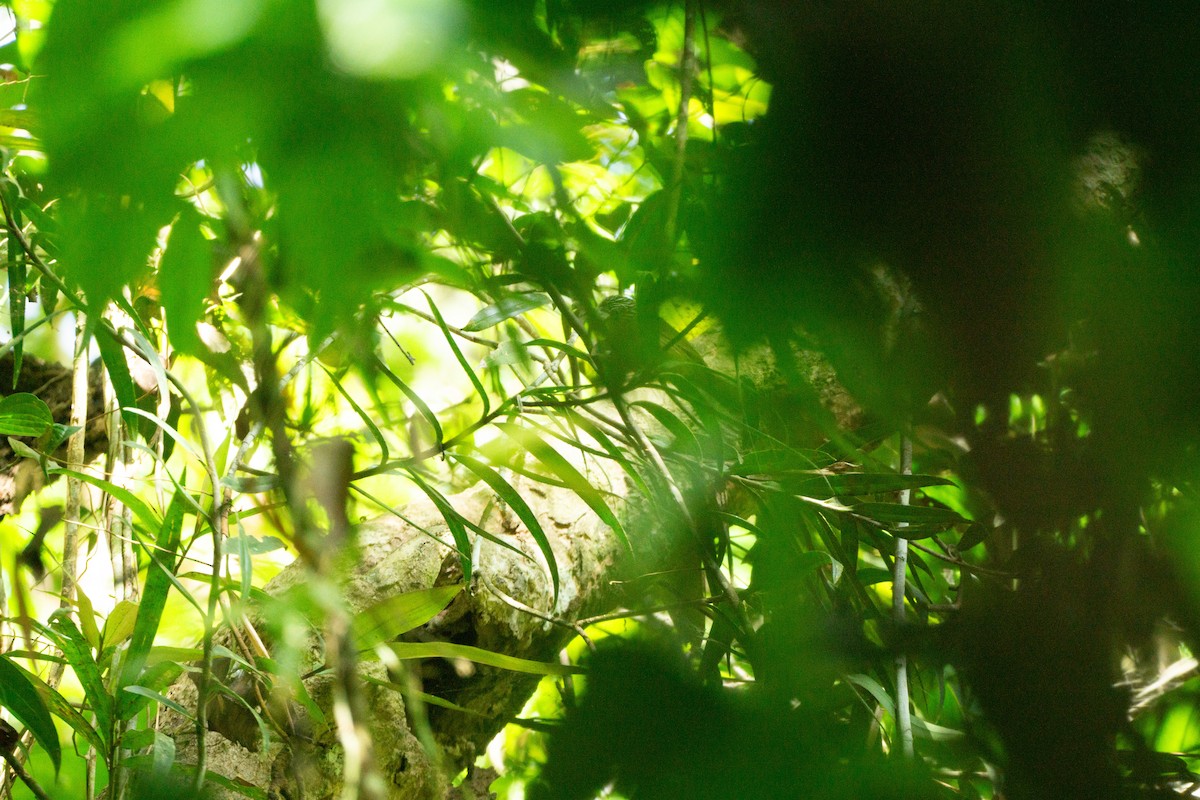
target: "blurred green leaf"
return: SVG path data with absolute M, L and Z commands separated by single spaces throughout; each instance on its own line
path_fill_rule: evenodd
M 440 658 L 459 658 L 488 666 L 530 674 L 559 676 L 581 674 L 585 670 L 572 665 L 539 662 L 510 656 L 470 646 L 446 642 L 390 642 L 385 645 L 401 659 Z
M 401 593 L 387 598 L 355 615 L 352 626 L 356 647 L 361 650 L 367 650 L 379 643 L 395 638 L 426 623 L 444 609 L 464 589 L 460 583 Z

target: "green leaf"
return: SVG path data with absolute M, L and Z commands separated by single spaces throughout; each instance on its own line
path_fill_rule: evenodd
M 131 492 L 110 482 L 94 476 L 74 470 L 64 468 L 52 467 L 47 471 L 51 474 L 60 474 L 72 477 L 94 486 L 111 495 L 127 507 L 144 527 L 151 531 L 158 531 L 162 524 L 157 515 L 148 505 Z
M 51 454 L 58 450 L 68 438 L 81 429 L 81 426 L 60 424 L 56 422 L 51 428 L 50 435 L 43 449 L 46 454 Z
M 221 477 L 220 484 L 239 493 L 248 494 L 255 494 L 273 491 L 281 486 L 280 478 L 276 475 L 251 475 L 247 476 Z
M 155 546 L 146 548 L 149 559 L 145 584 L 130 638 L 130 644 L 119 683 L 119 689 L 131 685 L 140 679 L 156 636 L 172 583 L 169 575 L 173 569 L 176 551 L 180 545 L 185 503 L 182 490 L 177 490 L 160 526 Z M 136 711 L 135 705 L 126 694 L 118 693 L 118 716 L 123 721 L 130 719 Z
M 100 631 L 96 623 L 96 615 L 90 599 L 81 587 L 77 587 L 77 596 L 76 601 L 79 608 L 80 630 L 88 644 L 95 652 L 99 653 L 101 645 L 101 638 Z
M 174 739 L 157 730 L 154 733 L 154 743 L 152 753 L 152 773 L 165 776 L 169 772 L 175 761 L 176 747 Z
M 23 675 L 32 685 L 52 715 L 64 721 L 77 733 L 86 739 L 88 743 L 100 753 L 105 753 L 105 744 L 92 724 L 57 691 L 44 682 L 41 678 L 34 674 L 27 672 Z M 0 681 L 5 679 L 0 675 Z
M 139 609 L 138 604 L 129 600 L 120 600 L 106 618 L 101 638 L 102 646 L 106 648 L 121 644 L 132 634 Z
M 464 588 L 460 583 L 407 592 L 387 598 L 379 603 L 358 613 L 353 619 L 352 629 L 358 649 L 368 649 L 381 642 L 395 638 L 426 623 L 444 609 Z
M 158 703 L 174 711 L 182 716 L 187 720 L 194 721 L 194 717 L 192 713 L 178 703 L 159 693 L 141 686 L 125 686 L 123 691 L 129 694 L 145 698 Z
M 16 235 L 10 232 L 7 240 L 9 297 L 10 305 L 10 326 L 13 349 L 13 390 L 17 387 L 22 364 L 26 313 L 27 291 L 27 267 L 24 250 Z M 13 210 L 13 223 L 20 228 L 20 212 Z
M 44 455 L 18 439 L 10 436 L 7 439 L 9 445 L 18 457 L 30 459 L 41 465 L 45 466 L 46 459 Z
M 483 408 L 482 416 L 486 418 L 490 410 L 490 400 L 478 377 L 462 353 L 453 333 L 449 329 L 442 316 L 437 305 L 427 293 L 425 296 L 431 312 L 442 332 L 456 359 L 466 374 L 476 392 L 480 396 Z
M 658 423 L 669 432 L 674 440 L 672 444 L 674 450 L 689 455 L 699 456 L 702 452 L 700 444 L 692 430 L 676 415 L 666 408 L 656 403 L 645 401 L 635 401 L 629 405 L 643 409 L 652 415 Z
M 85 698 L 96 720 L 96 728 L 106 744 L 111 744 L 113 733 L 112 699 L 104 683 L 100 669 L 93 657 L 88 643 L 65 609 L 60 609 L 51 614 L 49 629 L 82 686 Z
M 410 478 L 429 498 L 439 510 L 454 540 L 460 558 L 460 562 L 465 580 L 470 581 L 472 573 L 472 564 L 470 555 L 472 551 L 471 541 L 468 536 L 463 518 L 441 494 L 431 486 L 414 470 L 405 470 Z
M 584 430 L 607 454 L 609 458 L 617 462 L 639 491 L 647 497 L 651 494 L 649 487 L 630 459 L 593 420 L 569 408 L 566 413 L 572 425 Z
M 450 642 L 435 641 L 419 643 L 409 642 L 389 642 L 384 645 L 394 652 L 399 659 L 412 659 L 436 657 L 445 658 L 459 658 L 485 665 L 529 674 L 559 676 L 581 674 L 586 671 L 577 666 L 533 661 L 500 654 L 479 648 Z
M 959 541 L 956 545 L 957 549 L 961 552 L 969 550 L 985 541 L 990 532 L 989 528 L 981 523 L 976 522 L 971 524 L 962 535 Z
M 50 757 L 57 771 L 61 765 L 61 748 L 57 731 L 45 702 L 34 686 L 25 670 L 11 661 L 7 655 L 0 655 L 0 704 L 25 726 Z
M 533 292 L 508 295 L 495 304 L 487 306 L 475 314 L 462 330 L 468 332 L 476 332 L 488 329 L 504 321 L 549 304 L 549 297 L 543 293 Z
M 174 661 L 160 661 L 145 668 L 141 673 L 136 684 L 130 684 L 155 692 L 166 691 L 185 671 L 184 667 Z M 119 717 L 124 721 L 132 720 L 148 705 L 151 698 L 139 694 L 126 692 L 122 688 L 117 697 Z M 193 661 L 202 658 L 202 652 L 198 650 Z
M 524 448 L 559 478 L 587 504 L 605 524 L 609 526 L 625 546 L 631 549 L 629 541 L 618 519 L 605 502 L 600 492 L 585 478 L 559 453 L 529 430 L 511 423 L 499 422 L 495 426 L 520 446 Z
M 132 432 L 137 430 L 136 418 L 124 410 L 136 408 L 137 403 L 137 390 L 132 378 L 122 345 L 116 340 L 114 332 L 104 328 L 94 339 L 97 345 L 108 376 L 127 425 Z
M 363 674 L 362 679 L 367 683 L 389 689 L 407 697 L 415 697 L 426 704 L 440 707 L 478 717 L 485 717 L 486 715 L 478 711 L 458 705 L 441 697 L 423 692 L 411 690 L 397 683 L 376 678 Z
M 430 425 L 434 433 L 436 449 L 441 450 L 444 446 L 444 434 L 440 423 L 436 416 L 422 398 L 418 395 L 377 356 L 374 356 L 374 363 L 376 368 L 405 394 Z
M 863 674 L 852 674 L 846 677 L 851 682 L 865 689 L 889 715 L 895 717 L 895 705 L 888 693 L 875 679 Z
M 465 455 L 455 455 L 454 458 L 465 466 L 481 479 L 514 511 L 533 537 L 544 557 L 551 577 L 553 589 L 553 605 L 557 606 L 559 590 L 559 573 L 555 555 L 550 543 L 537 517 L 519 493 L 496 471 L 484 463 Z
M 343 386 L 341 381 L 328 369 L 322 366 L 322 368 L 338 392 L 349 404 L 354 411 L 367 427 L 380 449 L 380 463 L 386 463 L 389 459 L 389 450 L 386 439 L 376 424 L 349 392 Z
M 196 332 L 196 324 L 203 316 L 204 302 L 212 287 L 213 277 L 213 261 L 212 246 L 202 233 L 201 226 L 203 218 L 194 206 L 186 205 L 172 226 L 159 267 L 158 285 L 161 291 L 161 301 L 169 323 L 170 342 L 180 351 L 189 354 L 205 349 Z
M 0 435 L 19 436 L 40 436 L 50 429 L 54 422 L 51 411 L 44 401 L 31 393 L 17 393 L 6 396 L 0 401 Z

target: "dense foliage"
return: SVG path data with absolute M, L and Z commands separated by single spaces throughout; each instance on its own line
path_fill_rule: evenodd
M 585 676 L 548 678 L 477 769 L 496 768 L 500 796 L 550 798 L 1008 797 L 1057 799 L 1188 794 L 1200 782 L 1196 663 L 1190 656 L 1200 594 L 1194 483 L 1200 452 L 1200 267 L 1197 248 L 1200 15 L 1181 5 L 1136 11 L 1124 3 L 1008 3 L 571 0 L 9 0 L 15 34 L 1 49 L 0 114 L 12 388 L 42 355 L 74 362 L 70 418 L 36 385 L 0 400 L 0 426 L 13 452 L 7 475 L 67 476 L 24 505 L 7 484 L 0 559 L 7 581 L 0 704 L 29 736 L 0 739 L 20 792 L 116 797 L 215 782 L 253 797 L 265 791 L 187 769 L 155 722 L 173 681 L 191 673 L 203 700 L 190 714 L 205 731 L 206 697 L 231 696 L 234 672 L 288 685 L 287 654 L 230 653 L 217 630 L 239 624 L 279 562 L 297 557 L 313 574 L 310 617 L 350 667 L 366 649 L 334 587 L 359 521 L 425 497 L 440 508 L 469 588 L 479 536 L 504 543 L 485 521 L 462 518 L 444 498 L 484 484 L 537 540 L 556 594 L 566 571 L 519 487 L 563 486 L 582 498 L 634 554 L 617 572 L 620 612 L 589 620 L 552 620 L 582 633 L 565 651 Z M 421 625 L 454 597 L 445 590 L 389 622 L 396 634 Z M 468 713 L 405 678 L 414 730 L 428 725 L 423 704 Z M 579 465 L 586 456 L 629 486 L 628 496 L 598 490 Z M 114 564 L 108 584 L 79 581 L 76 554 Z M 249 709 L 257 733 L 287 737 L 263 706 Z M 88 412 L 89 382 L 104 381 L 110 413 Z M 337 725 L 358 715 L 351 676 Z

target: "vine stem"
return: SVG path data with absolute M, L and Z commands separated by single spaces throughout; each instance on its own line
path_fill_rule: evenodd
M 910 702 L 908 682 L 907 655 L 901 651 L 895 657 L 896 679 L 896 732 L 904 757 L 910 759 L 915 755 L 910 711 Z M 897 625 L 902 625 L 906 617 L 905 601 L 906 589 L 906 575 L 908 556 L 908 540 L 897 535 L 895 560 L 893 566 L 893 618 Z M 900 437 L 900 474 L 912 475 L 912 438 L 906 426 Z M 906 506 L 911 503 L 911 488 L 904 488 L 899 493 L 899 504 Z M 907 527 L 907 523 L 902 522 L 897 524 L 898 528 Z

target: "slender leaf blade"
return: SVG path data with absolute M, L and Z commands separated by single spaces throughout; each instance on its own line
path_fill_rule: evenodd
M 560 454 L 544 441 L 529 430 L 508 422 L 497 422 L 496 427 L 529 452 L 559 478 L 587 504 L 605 524 L 609 526 L 626 547 L 632 549 L 625 532 L 619 521 L 602 497 L 601 493 Z
M 391 639 L 423 625 L 443 610 L 464 589 L 460 583 L 402 593 L 388 598 L 356 615 L 352 623 L 352 629 L 356 644 L 361 649 L 370 648 L 381 642 Z
M 489 486 L 516 514 L 529 531 L 545 558 L 552 582 L 553 590 L 553 604 L 557 606 L 560 582 L 560 577 L 555 555 L 550 542 L 536 515 L 517 491 L 496 471 L 484 463 L 466 455 L 455 455 L 454 458 L 469 469 Z
M 44 748 L 54 764 L 56 772 L 61 767 L 61 747 L 56 729 L 46 703 L 34 687 L 25 670 L 17 665 L 6 655 L 0 655 L 0 704 L 16 717 L 31 733 L 36 741 Z
M 501 654 L 480 648 L 451 642 L 433 641 L 435 642 L 390 642 L 385 645 L 401 659 L 414 659 L 435 657 L 446 658 L 460 658 L 476 663 L 522 673 L 541 675 L 560 676 L 582 674 L 586 671 L 578 666 L 534 661 Z

